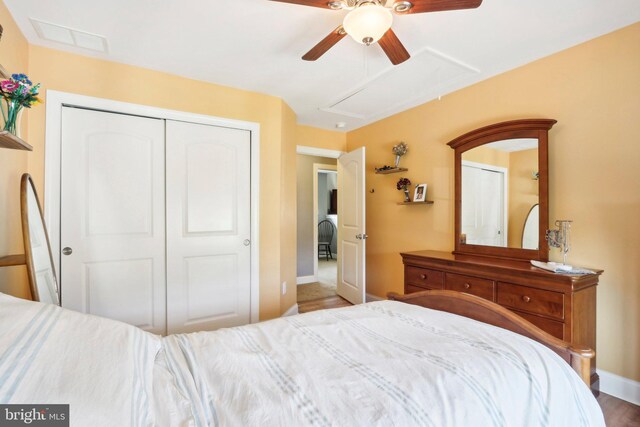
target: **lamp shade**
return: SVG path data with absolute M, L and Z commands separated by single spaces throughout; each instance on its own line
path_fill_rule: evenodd
M 348 13 L 343 22 L 343 27 L 350 36 L 359 43 L 369 45 L 378 41 L 391 27 L 393 20 L 392 14 L 388 9 L 376 4 L 364 4 Z

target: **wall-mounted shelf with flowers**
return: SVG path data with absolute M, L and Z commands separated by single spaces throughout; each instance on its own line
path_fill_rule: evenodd
M 386 165 L 375 169 L 377 174 L 390 174 L 409 171 L 407 168 L 401 168 L 399 165 L 401 157 L 405 155 L 408 151 L 408 145 L 403 142 L 398 143 L 400 144 L 395 145 L 392 149 L 393 154 L 395 154 L 395 166 L 388 166 Z
M 0 107 L 4 124 L 3 130 L 0 133 L 0 147 L 6 148 L 19 149 L 31 151 L 32 147 L 17 136 L 18 126 L 18 119 L 23 108 L 28 108 L 41 102 L 38 97 L 39 93 L 40 84 L 33 84 L 25 74 L 12 74 L 11 77 L 0 81 L 0 95 L 2 99 L 0 102 Z
M 33 147 L 29 144 L 20 138 L 7 131 L 0 131 L 0 148 L 16 149 L 20 150 L 33 151 Z

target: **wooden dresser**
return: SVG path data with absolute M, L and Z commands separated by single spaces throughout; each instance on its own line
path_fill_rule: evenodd
M 469 293 L 497 303 L 511 310 L 552 335 L 569 342 L 585 345 L 596 350 L 596 288 L 601 270 L 594 270 L 597 274 L 581 275 L 554 274 L 534 267 L 528 262 L 467 255 L 455 255 L 447 252 L 427 251 L 401 253 L 404 265 L 404 290 L 406 294 L 432 289 L 445 289 Z M 591 386 L 596 392 L 599 388 L 595 357 L 592 362 Z

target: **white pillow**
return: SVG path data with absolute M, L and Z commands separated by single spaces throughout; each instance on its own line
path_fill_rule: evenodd
M 0 293 L 0 403 L 39 404 L 70 404 L 70 426 L 149 426 L 154 425 L 152 389 L 152 376 L 154 359 L 161 346 L 161 338 L 124 323 L 76 312 L 52 305 L 18 299 Z

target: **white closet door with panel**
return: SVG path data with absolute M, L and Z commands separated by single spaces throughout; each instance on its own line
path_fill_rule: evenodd
M 503 172 L 462 164 L 462 187 L 463 191 L 462 198 L 462 233 L 466 235 L 466 243 L 502 247 L 506 246 L 506 236 L 504 224 L 505 210 L 505 176 Z
M 61 281 L 62 303 L 64 307 L 122 321 L 152 332 L 161 334 L 166 332 L 165 255 L 165 140 L 163 120 L 64 107 L 62 115 L 61 217 Z
M 167 186 L 166 190 L 167 250 L 167 321 L 168 333 L 179 333 L 228 327 L 250 323 L 250 264 L 250 152 L 251 136 L 250 131 L 181 122 L 167 121 Z

